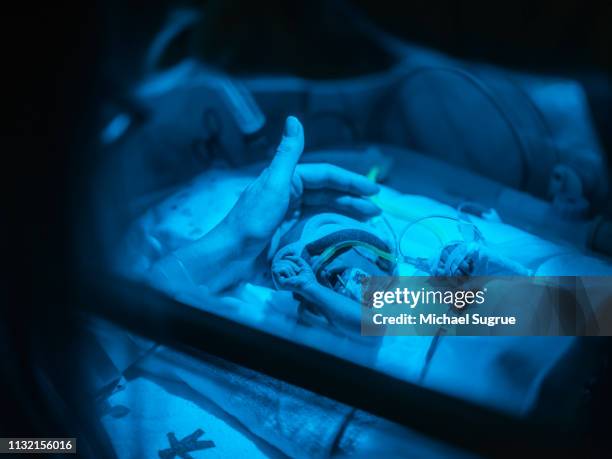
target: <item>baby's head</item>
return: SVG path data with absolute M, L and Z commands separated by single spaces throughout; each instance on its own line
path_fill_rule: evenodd
M 279 240 L 278 249 L 274 255 L 272 265 L 290 253 L 299 255 L 311 268 L 317 280 L 321 285 L 331 288 L 340 293 L 357 298 L 361 295 L 361 284 L 364 279 L 373 276 L 388 276 L 394 273 L 396 265 L 393 245 L 383 239 L 386 236 L 373 225 L 363 223 L 341 215 L 329 213 L 316 215 L 298 223 Z

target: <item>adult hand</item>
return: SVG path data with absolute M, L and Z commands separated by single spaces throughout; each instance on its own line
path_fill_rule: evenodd
M 271 164 L 252 182 L 244 190 L 228 214 L 216 227 L 194 242 L 178 249 L 155 264 L 152 269 L 154 282 L 160 285 L 165 284 L 170 290 L 175 279 L 182 278 L 198 285 L 205 285 L 212 291 L 220 291 L 252 275 L 252 264 L 268 243 L 285 218 L 289 209 L 293 210 L 302 206 L 320 206 L 363 218 L 371 217 L 380 213 L 380 209 L 365 198 L 378 192 L 378 186 L 362 176 L 328 164 L 297 165 L 304 147 L 304 133 L 300 122 L 294 117 L 288 117 L 286 121 L 283 136 Z
M 249 244 L 260 250 L 269 242 L 276 230 L 285 218 L 288 210 L 308 206 L 322 207 L 361 218 L 369 218 L 379 214 L 381 210 L 365 197 L 378 193 L 378 186 L 363 176 L 329 164 L 297 164 L 302 153 L 304 145 L 304 132 L 301 123 L 291 115 L 286 121 L 283 136 L 271 164 L 245 189 L 227 217 L 228 221 L 242 232 L 244 237 Z

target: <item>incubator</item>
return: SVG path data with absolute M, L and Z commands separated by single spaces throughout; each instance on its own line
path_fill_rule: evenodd
M 555 396 L 573 407 L 575 391 L 594 370 L 593 362 L 580 359 L 583 343 L 574 337 L 496 337 L 406 336 L 362 337 L 330 326 L 302 296 L 282 289 L 272 270 L 288 253 L 305 261 L 321 286 L 353 301 L 357 307 L 364 278 L 375 276 L 543 276 L 612 275 L 609 222 L 603 212 L 608 189 L 603 153 L 589 120 L 584 93 L 573 81 L 538 77 L 453 59 L 437 52 L 380 38 L 396 55 L 396 64 L 386 72 L 339 81 L 311 81 L 291 76 L 231 77 L 191 59 L 166 70 L 156 65 L 172 37 L 198 23 L 198 17 L 186 15 L 156 39 L 149 58 L 149 75 L 131 91 L 129 101 L 114 112 L 100 137 L 108 154 L 106 169 L 114 178 L 105 190 L 107 202 L 115 204 L 113 224 L 105 222 L 108 254 L 114 268 L 127 278 L 143 281 L 189 306 L 310 347 L 375 370 L 386 375 L 515 416 L 527 416 L 539 409 L 540 393 L 556 377 L 569 378 Z M 213 296 L 206 286 L 181 276 L 169 291 L 147 273 L 159 259 L 200 239 L 222 222 L 250 184 L 267 170 L 284 119 L 291 113 L 304 123 L 306 151 L 299 162 L 305 165 L 326 163 L 366 177 L 381 186 L 378 195 L 359 197 L 380 208 L 380 215 L 360 220 L 329 209 L 330 202 L 317 202 L 318 211 L 308 213 L 301 202 L 292 207 L 267 246 L 252 260 L 251 276 Z M 132 364 L 133 371 L 165 386 L 167 392 L 209 397 L 213 405 L 239 420 L 243 429 L 291 456 L 328 455 L 334 442 L 346 440 L 341 429 L 365 431 L 371 419 L 365 414 L 215 360 L 209 356 L 191 360 L 174 351 L 140 343 L 147 357 Z M 322 422 L 320 439 L 311 427 L 300 434 L 296 426 L 303 420 Z M 107 427 L 119 442 L 128 442 L 119 425 L 108 419 Z M 141 381 L 137 382 L 161 399 L 163 391 Z M 223 383 L 226 377 L 236 396 L 232 399 Z M 551 416 L 568 414 L 563 405 Z M 254 451 L 252 443 L 244 442 L 244 451 Z M 266 405 L 278 398 L 278 407 Z

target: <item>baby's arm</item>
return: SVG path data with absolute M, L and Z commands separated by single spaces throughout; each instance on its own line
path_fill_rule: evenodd
M 522 264 L 500 255 L 488 247 L 474 243 L 453 243 L 444 247 L 441 252 L 438 260 L 432 268 L 432 274 L 436 276 L 490 276 L 499 275 L 530 276 L 534 274 Z
M 296 255 L 288 254 L 272 266 L 273 275 L 277 285 L 281 289 L 290 290 L 299 294 L 312 303 L 320 307 L 319 312 L 324 315 L 331 324 L 354 332 L 360 329 L 360 304 L 347 297 L 319 284 L 310 266 L 300 257 Z
M 348 297 L 340 294 L 329 288 L 324 287 L 317 283 L 315 284 L 309 284 L 300 294 L 313 303 L 321 306 L 322 312 L 332 324 L 353 331 L 358 331 L 360 326 L 360 315 L 361 305 Z

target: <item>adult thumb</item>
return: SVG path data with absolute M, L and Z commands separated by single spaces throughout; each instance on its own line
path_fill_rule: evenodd
M 290 181 L 293 175 L 294 170 L 299 160 L 304 148 L 304 134 L 302 125 L 297 118 L 293 116 L 288 116 L 285 122 L 283 135 L 269 169 L 273 179 L 279 180 L 286 180 Z

